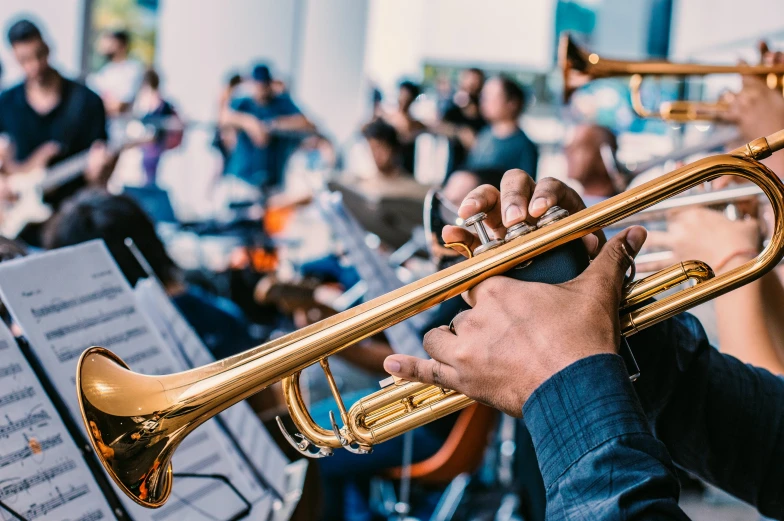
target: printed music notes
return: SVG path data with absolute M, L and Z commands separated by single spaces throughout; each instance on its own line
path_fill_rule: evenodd
M 15 368 L 1 372 L 0 381 L 0 500 L 26 519 L 88 520 L 115 519 L 112 511 L 69 433 L 7 327 L 0 321 L 0 358 L 4 369 Z M 0 520 L 10 520 L 12 515 L 0 508 Z
M 133 370 L 148 374 L 167 374 L 185 369 L 181 360 L 173 354 L 150 319 L 137 305 L 133 292 L 103 243 L 95 241 L 0 264 L 0 292 L 15 321 L 19 324 L 57 391 L 63 398 L 78 424 L 83 428 L 75 390 L 75 374 L 78 357 L 88 346 L 101 345 L 117 353 Z M 207 421 L 177 450 L 173 459 L 174 472 L 224 475 L 230 480 L 247 500 L 254 504 L 252 516 L 263 519 L 271 507 L 271 497 L 261 486 L 228 436 L 214 421 Z M 149 510 L 137 505 L 116 489 L 134 520 L 174 521 L 187 520 L 228 520 L 246 507 L 229 487 L 217 480 L 175 477 L 172 498 L 158 510 Z M 70 489 L 60 487 L 62 499 L 75 492 Z M 18 415 L 10 417 L 15 423 L 24 418 Z M 0 367 L 8 367 L 8 363 L 2 360 Z M 0 421 L 1 428 L 10 423 Z
M 158 281 L 150 278 L 138 281 L 134 290 L 140 307 L 151 317 L 162 337 L 171 347 L 172 351 L 181 356 L 186 367 L 192 368 L 202 366 L 215 361 L 214 357 L 182 315 L 168 297 Z M 264 426 L 250 406 L 244 400 L 219 415 L 258 473 L 263 476 L 265 481 L 281 495 L 285 494 L 285 478 L 284 467 L 288 464 L 288 460 L 272 439 Z

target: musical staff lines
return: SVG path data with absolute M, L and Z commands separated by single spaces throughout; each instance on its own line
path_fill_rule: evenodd
M 76 469 L 76 463 L 69 458 L 50 467 L 43 468 L 30 476 L 8 484 L 4 484 L 0 480 L 0 499 L 5 499 L 23 492 L 43 483 L 49 483 L 52 479 Z
M 90 317 L 85 318 L 74 323 L 63 326 L 46 332 L 45 336 L 48 341 L 59 339 L 71 334 L 78 332 L 106 323 L 110 322 L 116 319 L 132 315 L 137 312 L 134 306 L 126 306 L 107 313 L 103 313 Z
M 21 365 L 13 363 L 7 366 L 0 366 L 0 379 L 20 373 L 22 370 Z
M 0 500 L 10 505 L 25 519 L 96 520 L 112 518 L 112 510 L 53 404 L 8 328 L 0 321 L 0 358 L 4 375 L 13 374 L 13 378 L 0 378 Z M 0 519 L 7 519 L 3 514 Z
M 35 503 L 22 515 L 29 521 L 41 517 L 58 508 L 89 493 L 88 485 L 81 485 L 74 487 L 72 486 L 69 490 L 64 493 L 60 491 L 59 487 L 56 487 L 57 496 L 51 499 L 41 503 Z
M 76 519 L 73 521 L 98 521 L 105 518 L 104 513 L 99 510 L 91 511 Z
M 123 288 L 119 286 L 111 286 L 98 289 L 98 290 L 70 299 L 57 301 L 47 305 L 31 308 L 31 312 L 34 317 L 38 319 L 44 318 L 50 315 L 58 313 L 82 306 L 89 303 L 107 299 L 112 299 L 123 293 Z
M 63 363 L 81 356 L 82 352 L 93 344 L 109 348 L 115 347 L 116 345 L 132 341 L 134 338 L 146 335 L 148 331 L 146 327 L 143 326 L 139 327 L 134 327 L 115 335 L 108 336 L 95 342 L 90 345 L 82 345 L 75 347 L 64 349 L 57 353 L 57 357 L 59 362 Z M 142 358 L 155 356 L 159 351 L 157 347 L 153 347 L 145 351 Z
M 0 395 L 0 408 L 22 400 L 35 396 L 35 391 L 33 387 L 29 386 L 22 388 L 5 395 Z
M 29 441 L 23 448 L 7 454 L 4 456 L 0 456 L 0 468 L 8 466 L 24 460 L 32 456 L 37 453 L 42 453 L 63 443 L 62 435 L 58 433 L 42 440 L 35 444 Z
M 12 421 L 7 415 L 6 418 L 9 423 L 0 426 L 0 438 L 8 436 L 13 433 L 36 425 L 40 423 L 52 419 L 46 410 L 40 410 L 35 412 L 31 412 L 20 420 Z

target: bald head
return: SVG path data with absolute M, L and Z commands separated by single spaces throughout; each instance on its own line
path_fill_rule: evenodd
M 602 156 L 601 147 L 609 147 L 614 154 L 617 149 L 617 141 L 613 132 L 606 127 L 593 124 L 584 124 L 575 128 L 571 139 L 565 149 L 567 164 L 567 173 L 568 177 L 580 183 L 583 187 L 586 194 L 601 196 L 610 196 L 615 194 L 613 184 Z

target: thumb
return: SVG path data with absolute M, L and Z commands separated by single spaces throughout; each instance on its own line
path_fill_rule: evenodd
M 634 256 L 638 253 L 646 239 L 647 233 L 642 226 L 633 226 L 615 236 L 609 241 L 605 245 L 583 274 L 577 280 L 588 280 L 601 281 L 599 288 L 610 288 L 616 298 L 620 298 L 626 272 L 632 264 Z

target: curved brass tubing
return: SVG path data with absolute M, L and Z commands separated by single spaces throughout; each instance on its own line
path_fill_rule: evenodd
M 568 33 L 564 33 L 559 41 L 558 56 L 558 64 L 563 76 L 563 99 L 566 103 L 577 89 L 596 79 L 631 76 L 630 85 L 633 108 L 641 118 L 657 117 L 676 122 L 713 121 L 726 119 L 728 105 L 725 101 L 707 102 L 676 101 L 663 103 L 658 111 L 650 111 L 643 106 L 639 90 L 643 76 L 673 76 L 677 77 L 702 76 L 713 74 L 733 74 L 752 75 L 764 77 L 768 87 L 772 89 L 780 89 L 784 80 L 784 65 L 779 64 L 773 65 L 722 65 L 687 63 L 678 63 L 665 60 L 653 60 L 633 61 L 609 59 L 582 48 L 573 41 Z
M 774 226 L 769 243 L 755 259 L 712 279 L 707 265 L 688 262 L 629 287 L 627 303 L 651 294 L 648 282 L 655 280 L 661 289 L 686 278 L 698 278 L 700 283 L 624 314 L 620 320 L 623 333 L 629 335 L 754 280 L 778 264 L 784 254 L 784 185 L 775 174 L 757 161 L 784 147 L 784 130 L 725 154 L 699 160 L 598 204 L 375 299 L 257 347 L 209 365 L 176 374 L 153 376 L 134 373 L 115 355 L 104 348 L 90 348 L 80 357 L 76 377 L 78 399 L 90 442 L 106 471 L 130 498 L 147 507 L 161 507 L 171 493 L 171 458 L 178 444 L 194 429 L 230 406 L 283 379 L 293 421 L 313 445 L 327 452 L 339 446 L 365 453 L 371 446 L 467 406 L 472 400 L 456 392 L 432 386 L 406 382 L 382 389 L 363 399 L 346 411 L 338 396 L 338 408 L 345 427 L 338 428 L 333 419 L 333 433 L 314 424 L 299 393 L 298 373 L 312 363 L 320 363 L 329 376 L 327 357 L 435 305 L 460 294 L 492 276 L 502 274 L 551 249 L 604 228 L 668 198 L 727 173 L 741 176 L 757 184 L 770 201 Z

